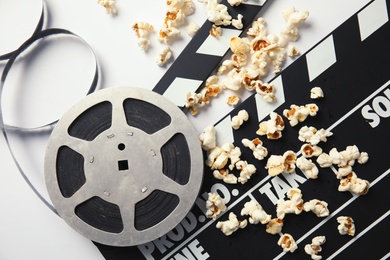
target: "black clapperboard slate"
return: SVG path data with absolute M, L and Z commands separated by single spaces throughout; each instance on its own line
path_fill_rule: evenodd
M 160 238 L 144 245 L 122 248 L 97 245 L 105 258 L 110 259 L 276 259 L 311 259 L 304 251 L 304 246 L 311 243 L 313 237 L 322 235 L 327 237 L 320 254 L 323 258 L 350 259 L 377 259 L 389 257 L 389 247 L 386 236 L 390 231 L 388 194 L 390 165 L 388 148 L 390 144 L 388 131 L 390 127 L 390 25 L 388 21 L 380 26 L 365 39 L 361 39 L 358 14 L 360 10 L 305 54 L 275 77 L 282 83 L 285 100 L 275 111 L 280 115 L 292 104 L 301 105 L 316 103 L 319 107 L 319 113 L 294 127 L 290 126 L 285 118 L 286 126 L 281 139 L 272 141 L 260 137 L 270 154 L 282 154 L 289 149 L 298 152 L 303 143 L 298 140 L 298 131 L 304 125 L 327 129 L 334 133 L 327 142 L 318 144 L 327 153 L 335 146 L 340 152 L 350 145 L 357 145 L 360 151 L 368 152 L 370 158 L 368 162 L 362 165 L 355 163 L 353 169 L 360 178 L 368 180 L 371 184 L 369 192 L 365 195 L 358 196 L 351 193 L 337 191 L 339 182 L 331 168 L 320 168 L 318 180 L 308 179 L 298 168 L 295 173 L 269 177 L 265 168 L 266 160 L 261 161 L 255 160 L 250 150 L 241 145 L 242 138 L 255 139 L 259 123 L 256 106 L 255 93 L 224 118 L 220 122 L 237 114 L 239 110 L 244 109 L 249 113 L 250 119 L 243 124 L 239 130 L 232 130 L 235 146 L 240 146 L 242 153 L 241 158 L 256 166 L 257 171 L 246 184 L 229 185 L 215 179 L 210 169 L 205 165 L 204 182 L 197 202 L 184 220 L 172 231 Z M 229 212 L 234 212 L 240 220 L 248 217 L 239 215 L 244 204 L 252 199 L 257 200 L 268 214 L 276 218 L 276 206 L 270 198 L 271 194 L 279 199 L 278 192 L 286 192 L 289 187 L 298 187 L 302 192 L 304 202 L 314 199 L 327 201 L 331 216 L 321 219 L 311 212 L 303 212 L 299 215 L 287 214 L 285 218 L 282 233 L 291 234 L 298 243 L 298 249 L 293 253 L 286 253 L 276 244 L 281 235 L 271 235 L 265 232 L 265 225 L 259 224 L 255 225 L 249 224 L 246 228 L 238 230 L 230 236 L 226 236 L 215 226 L 218 221 L 227 221 Z M 318 75 L 312 79 L 309 74 L 308 56 L 320 49 L 325 44 L 330 47 L 336 60 Z M 228 210 L 215 221 L 205 218 L 204 211 L 205 195 L 211 191 L 218 192 L 227 202 Z M 338 223 L 335 219 L 339 216 L 350 216 L 355 220 L 356 232 L 354 237 L 339 234 L 337 229 Z M 325 99 L 310 100 L 310 88 L 319 86 L 325 91 Z M 388 13 L 389 1 L 383 1 Z M 371 2 L 361 10 L 370 7 Z

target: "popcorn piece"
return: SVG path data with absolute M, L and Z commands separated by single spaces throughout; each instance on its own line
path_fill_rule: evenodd
M 249 119 L 249 115 L 247 111 L 243 109 L 244 110 L 240 110 L 237 115 L 232 118 L 231 122 L 232 128 L 236 130 L 240 128 L 240 127 L 243 123 L 243 122 L 248 120 Z
M 249 53 L 250 47 L 248 41 L 244 40 L 243 38 L 237 37 L 232 37 L 230 40 L 230 48 L 233 53 L 238 55 L 241 56 L 245 55 L 248 51 Z
M 317 236 L 312 239 L 312 243 L 310 244 L 305 245 L 304 249 L 306 253 L 310 255 L 313 260 L 319 260 L 323 257 L 317 254 L 322 251 L 321 245 L 325 243 L 326 241 L 326 240 L 325 236 Z
M 98 4 L 102 6 L 106 9 L 106 13 L 109 14 L 115 15 L 117 12 L 116 8 L 115 7 L 115 0 L 98 0 Z
M 266 83 L 264 83 L 260 80 L 255 80 L 250 83 L 250 86 L 255 89 L 257 94 L 261 95 L 265 101 L 270 102 L 276 101 L 275 100 L 275 96 L 274 92 L 275 88 L 274 85 Z
M 311 99 L 315 99 L 324 98 L 324 95 L 323 90 L 319 87 L 313 87 L 310 92 L 310 97 Z
M 156 61 L 156 63 L 160 66 L 162 66 L 167 63 L 172 56 L 172 53 L 169 47 L 167 46 L 165 46 L 165 47 L 160 53 Z
M 324 153 L 323 153 L 319 155 L 316 161 L 317 161 L 317 162 L 321 168 L 326 168 L 332 166 L 332 160 L 328 154 Z
M 296 48 L 296 47 L 290 44 L 290 45 L 287 46 L 286 50 L 287 56 L 292 57 L 299 55 L 299 51 Z
M 291 40 L 294 41 L 297 39 L 298 35 L 298 31 L 297 27 L 304 22 L 307 18 L 309 14 L 310 13 L 306 10 L 297 11 L 294 7 L 291 7 L 284 10 L 283 11 L 283 16 L 286 22 L 287 22 L 285 27 L 282 30 L 280 34 L 280 41 L 278 42 L 282 47 L 286 45 L 287 42 Z
M 298 138 L 300 141 L 309 143 L 312 145 L 317 145 L 320 141 L 325 142 L 327 141 L 327 137 L 329 137 L 333 135 L 333 133 L 327 130 L 323 129 L 318 130 L 314 127 L 310 126 L 311 127 L 304 126 L 299 130 L 299 134 Z
M 348 176 L 352 171 L 352 166 L 348 165 L 346 165 L 344 166 L 339 168 L 337 172 L 336 177 L 338 179 L 342 179 L 344 177 Z
M 364 152 L 361 152 L 359 157 L 358 159 L 358 163 L 361 164 L 365 164 L 368 160 L 369 158 L 368 153 Z
M 287 234 L 283 234 L 278 241 L 278 245 L 282 247 L 284 252 L 293 252 L 298 248 L 296 243 L 294 239 L 291 235 L 286 233 Z
M 237 28 L 238 29 L 242 29 L 243 27 L 242 18 L 243 20 L 243 15 L 239 14 L 238 13 L 237 19 L 233 19 L 231 23 L 233 27 Z M 232 1 L 236 1 L 238 0 L 234 0 Z
M 238 228 L 245 228 L 247 224 L 247 220 L 239 221 L 236 216 L 233 212 L 230 212 L 229 215 L 229 220 L 225 221 L 219 221 L 216 226 L 219 229 L 227 236 L 231 235 L 234 232 L 238 230 Z
M 266 228 L 266 232 L 270 234 L 276 234 L 281 232 L 282 230 L 283 224 L 283 220 L 278 218 L 273 218 L 267 223 Z
M 303 206 L 304 210 L 307 212 L 311 211 L 317 215 L 317 217 L 325 217 L 329 215 L 328 203 L 324 202 L 326 201 L 321 201 L 317 199 L 313 199 L 308 202 L 305 202 Z
M 186 16 L 188 16 L 194 13 L 195 11 L 195 6 L 192 0 L 184 0 L 184 3 L 181 9 L 182 11 L 185 15 Z
M 172 27 L 176 28 L 180 26 L 184 23 L 186 15 L 180 10 L 182 9 L 176 9 L 178 10 L 167 11 L 165 16 L 164 23 L 164 27 L 168 28 L 172 28 Z
M 295 170 L 296 154 L 292 151 L 287 151 L 282 155 L 284 156 L 276 155 L 271 155 L 268 160 L 266 165 L 265 168 L 268 169 L 268 174 L 271 176 L 275 176 L 283 172 L 287 173 L 291 173 Z
M 317 113 L 319 109 L 317 105 L 313 104 L 308 104 L 304 106 L 298 106 L 294 104 L 290 106 L 290 109 L 286 109 L 283 111 L 283 115 L 290 121 L 290 125 L 293 126 L 297 125 L 299 122 L 303 122 L 309 115 L 314 117 Z
M 236 69 L 234 68 L 229 72 L 227 76 L 222 82 L 223 87 L 229 89 L 233 91 L 238 91 L 242 86 L 243 79 L 245 72 L 244 70 Z
M 271 215 L 268 215 L 264 210 L 259 203 L 254 200 L 244 203 L 244 207 L 241 211 L 241 216 L 247 215 L 251 216 L 249 218 L 249 223 L 254 224 L 258 224 L 259 222 L 262 224 L 267 224 L 271 219 Z
M 352 171 L 344 178 L 340 180 L 340 184 L 338 188 L 338 190 L 342 192 L 349 191 L 356 194 L 360 195 L 364 195 L 368 192 L 370 185 L 370 183 L 366 180 L 361 179 L 357 177 L 356 173 Z
M 236 6 L 240 5 L 243 1 L 244 0 L 228 0 L 228 3 L 232 6 Z
M 216 134 L 215 129 L 213 125 L 210 125 L 204 129 L 204 131 L 199 137 L 203 150 L 207 151 L 212 149 L 216 147 Z
M 341 216 L 337 218 L 338 224 L 339 222 L 338 229 L 339 233 L 342 235 L 349 234 L 347 235 L 354 236 L 355 232 L 355 227 L 354 222 L 352 218 L 347 216 Z
M 289 214 L 293 213 L 297 215 L 298 215 L 302 212 L 304 203 L 302 197 L 301 190 L 297 188 L 291 188 L 287 193 L 288 200 L 279 199 L 277 203 L 276 211 L 277 215 L 277 218 L 282 219 L 284 219 L 285 215 L 285 214 Z
M 200 27 L 195 22 L 191 21 L 185 28 L 186 31 L 188 35 L 192 37 L 196 34 Z
M 253 155 L 256 159 L 261 160 L 262 160 L 268 155 L 268 151 L 267 148 L 264 147 L 262 142 L 260 139 L 256 138 L 252 140 L 250 140 L 245 138 L 243 139 L 242 140 L 242 144 L 246 147 L 247 147 L 253 151 Z
M 274 140 L 282 137 L 282 132 L 284 129 L 285 125 L 283 120 L 281 116 L 274 112 L 270 112 L 270 118 L 268 121 L 264 121 L 259 124 L 259 128 L 256 132 L 256 134 L 261 135 L 261 136 L 266 135 L 268 139 Z
M 296 166 L 301 170 L 302 170 L 305 175 L 309 178 L 313 179 L 317 179 L 319 171 L 317 167 L 312 161 L 307 159 L 304 157 L 299 157 L 296 161 Z
M 246 163 L 248 162 L 246 161 L 239 161 L 236 163 L 236 167 L 239 171 L 240 169 L 240 177 L 238 177 L 238 182 L 242 183 L 240 184 L 245 184 L 256 171 L 256 167 L 254 165 Z
M 210 30 L 210 35 L 212 35 L 212 36 L 217 38 L 218 37 L 222 35 L 222 28 L 213 24 L 211 29 Z
M 154 32 L 154 27 L 150 24 L 146 22 L 136 22 L 132 24 L 132 28 L 138 38 L 147 38 L 151 32 Z
M 230 143 L 225 143 L 227 144 L 222 145 L 221 149 L 228 154 L 228 158 L 230 159 L 230 163 L 229 168 L 232 171 L 236 163 L 240 161 L 241 151 L 239 147 L 234 147 L 234 145 Z
M 174 27 L 166 27 L 164 26 L 160 29 L 159 34 L 159 40 L 164 43 L 167 44 L 168 44 L 171 39 L 180 35 L 180 30 Z
M 247 34 L 249 36 L 253 38 L 260 37 L 265 37 L 267 33 L 265 25 L 266 25 L 266 23 L 264 19 L 260 17 L 255 21 L 252 22 L 252 26 L 248 29 Z
M 229 96 L 227 100 L 227 104 L 230 105 L 235 106 L 239 103 L 240 99 L 238 96 L 234 95 L 230 96 Z
M 234 174 L 230 174 L 228 169 L 223 169 L 219 170 L 214 170 L 213 172 L 213 176 L 217 179 L 223 180 L 225 183 L 232 184 L 236 184 L 237 182 L 237 178 Z
M 322 155 L 322 148 L 315 145 L 307 144 L 303 144 L 305 145 L 302 145 L 300 150 L 305 158 L 310 158 L 314 156 L 318 157 L 321 153 Z
M 218 194 L 214 193 L 208 193 L 208 199 L 206 202 L 206 207 L 207 211 L 206 212 L 206 216 L 215 220 L 218 216 L 220 214 L 226 211 L 226 206 L 224 201 Z
M 206 7 L 206 16 L 208 20 L 218 26 L 222 25 L 226 26 L 231 24 L 232 17 L 229 15 L 228 11 L 227 6 L 218 3 L 218 0 L 208 0 Z

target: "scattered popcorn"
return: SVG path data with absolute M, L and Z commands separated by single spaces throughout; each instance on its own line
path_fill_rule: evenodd
M 317 254 L 322 251 L 321 245 L 325 243 L 326 241 L 326 240 L 325 236 L 317 236 L 312 239 L 312 243 L 310 244 L 305 245 L 304 249 L 306 253 L 310 255 L 313 260 L 319 260 L 323 257 Z
M 312 99 L 316 99 L 323 98 L 324 96 L 323 90 L 319 87 L 313 87 L 310 92 L 310 98 Z
M 171 39 L 180 35 L 180 30 L 174 27 L 162 27 L 159 32 L 159 40 L 164 43 L 167 44 L 168 44 Z
M 306 212 L 307 212 L 311 211 L 317 215 L 317 217 L 325 217 L 329 215 L 328 203 L 324 202 L 326 201 L 321 201 L 317 199 L 314 199 L 304 203 L 303 208 Z
M 244 207 L 241 211 L 241 216 L 247 215 L 251 216 L 249 218 L 249 223 L 254 224 L 258 224 L 259 222 L 262 224 L 267 224 L 271 219 L 271 215 L 268 215 L 264 210 L 260 204 L 254 200 L 244 203 Z
M 299 131 L 299 135 L 298 138 L 300 141 L 309 143 L 314 146 L 315 145 L 317 145 L 320 141 L 325 142 L 327 142 L 327 137 L 329 137 L 333 135 L 333 133 L 329 131 L 322 128 L 323 129 L 318 130 L 314 127 L 303 126 Z
M 194 37 L 195 33 L 196 34 L 200 27 L 195 22 L 191 21 L 185 28 L 186 31 L 189 36 Z
M 240 110 L 237 115 L 232 118 L 231 122 L 232 128 L 236 130 L 240 128 L 240 127 L 243 123 L 243 122 L 248 120 L 249 119 L 249 115 L 247 111 L 243 109 L 244 110 Z
M 231 171 L 235 167 L 236 163 L 240 161 L 241 151 L 239 147 L 234 147 L 234 145 L 230 143 L 225 143 L 225 144 L 221 146 L 222 150 L 226 152 L 228 155 L 229 160 L 230 158 L 230 163 L 229 168 Z M 237 166 L 236 167 L 237 169 Z
M 266 228 L 266 232 L 270 234 L 276 234 L 281 232 L 282 230 L 283 224 L 283 220 L 278 218 L 273 218 L 267 223 Z
M 231 95 L 233 96 L 229 96 L 227 100 L 227 104 L 234 106 L 235 106 L 239 103 L 240 99 L 237 95 Z
M 230 40 L 230 48 L 233 53 L 238 55 L 241 56 L 245 55 L 250 49 L 249 42 L 244 38 L 236 37 L 232 37 Z
M 231 24 L 233 24 L 231 25 L 237 29 L 242 29 L 243 27 L 242 18 L 243 20 L 243 15 L 239 14 L 238 13 L 237 19 L 233 19 Z
M 183 1 L 184 3 L 181 9 L 182 11 L 185 15 L 186 16 L 188 16 L 194 13 L 195 11 L 195 6 L 192 0 L 185 0 Z M 170 0 L 166 1 L 169 2 L 169 1 Z
M 237 184 L 237 177 L 233 174 L 229 173 L 229 169 L 222 169 L 220 170 L 214 170 L 213 172 L 213 176 L 217 179 L 223 180 L 225 183 L 232 184 Z
M 287 56 L 292 57 L 299 55 L 299 51 L 296 48 L 296 47 L 290 44 L 291 45 L 288 45 L 286 49 L 287 55 Z
M 281 116 L 274 112 L 270 112 L 270 118 L 268 121 L 264 121 L 259 124 L 259 127 L 255 134 L 262 135 L 260 136 L 266 135 L 268 139 L 274 140 L 282 137 L 282 132 L 284 129 L 285 125 L 283 120 Z
M 302 197 L 301 190 L 297 188 L 291 188 L 287 193 L 288 200 L 279 199 L 277 203 L 276 211 L 277 215 L 277 218 L 282 219 L 284 219 L 285 215 L 285 214 L 289 214 L 293 213 L 297 215 L 298 215 L 302 212 L 304 203 Z
M 233 91 L 237 91 L 242 88 L 242 83 L 245 72 L 244 70 L 238 69 L 232 69 L 228 74 L 226 78 L 222 81 L 222 84 L 225 89 L 229 89 Z
M 322 148 L 315 145 L 307 144 L 303 144 L 305 145 L 302 145 L 300 150 L 305 158 L 310 158 L 314 156 L 317 157 L 321 154 L 322 154 Z
M 212 35 L 212 36 L 217 38 L 218 37 L 222 35 L 222 28 L 213 24 L 211 29 L 210 30 L 210 35 Z
M 358 163 L 360 164 L 364 164 L 368 161 L 369 157 L 367 152 L 361 152 L 359 157 L 358 159 Z
M 356 173 L 352 171 L 344 178 L 340 180 L 340 184 L 338 188 L 338 190 L 342 192 L 349 191 L 356 194 L 360 195 L 364 195 L 368 192 L 370 185 L 370 183 L 366 180 L 361 179 L 357 177 Z
M 347 235 L 354 236 L 355 232 L 355 227 L 354 222 L 352 218 L 347 216 L 341 216 L 337 218 L 338 224 L 339 222 L 338 229 L 339 233 L 342 235 L 349 234 Z
M 209 125 L 211 126 L 206 127 L 203 132 L 199 137 L 199 138 L 201 142 L 201 147 L 206 151 L 210 150 L 216 147 L 216 134 L 215 129 L 213 125 Z
M 291 173 L 295 170 L 296 154 L 292 151 L 286 151 L 282 156 L 280 155 L 271 155 L 268 160 L 266 165 L 265 168 L 268 169 L 268 174 L 271 176 L 275 176 L 283 172 L 287 173 Z
M 98 0 L 98 4 L 102 6 L 106 9 L 106 13 L 109 14 L 115 15 L 117 11 L 115 7 L 115 0 Z
M 317 113 L 319 109 L 317 105 L 313 104 L 308 104 L 304 106 L 298 106 L 294 104 L 290 106 L 290 109 L 286 109 L 283 111 L 283 115 L 290 121 L 290 125 L 293 126 L 297 125 L 299 122 L 303 122 L 309 115 L 314 117 Z
M 232 17 L 229 15 L 228 10 L 226 5 L 220 4 L 218 0 L 208 0 L 206 6 L 206 16 L 208 20 L 218 26 L 222 25 L 226 26 L 231 24 Z
M 313 179 L 317 179 L 319 171 L 316 165 L 309 159 L 309 160 L 304 157 L 299 157 L 296 161 L 296 166 L 309 178 Z
M 298 248 L 296 243 L 294 239 L 291 235 L 286 233 L 287 234 L 283 234 L 278 241 L 278 245 L 282 247 L 284 252 L 293 252 Z
M 207 211 L 206 212 L 206 216 L 215 220 L 218 216 L 220 214 L 226 211 L 226 206 L 224 201 L 218 194 L 214 193 L 208 193 L 208 199 L 206 202 L 206 207 Z
M 156 61 L 156 63 L 160 66 L 162 66 L 167 63 L 170 58 L 172 57 L 172 53 L 169 47 L 167 46 L 165 46 L 163 50 L 160 53 Z
M 244 0 L 228 0 L 228 3 L 232 6 L 236 6 L 240 5 L 243 1 Z
M 271 84 L 265 83 L 264 83 L 260 80 L 255 80 L 250 83 L 250 86 L 256 90 L 256 93 L 262 96 L 264 100 L 270 103 L 274 101 L 275 101 L 275 93 L 274 95 L 275 86 Z
M 319 155 L 316 161 L 317 161 L 317 162 L 321 168 L 326 168 L 332 166 L 332 160 L 328 154 L 324 153 L 323 153 Z
M 147 38 L 151 32 L 154 32 L 154 27 L 150 24 L 146 22 L 136 22 L 132 24 L 132 29 L 133 29 L 135 33 L 138 38 Z
M 240 169 L 240 177 L 238 177 L 238 182 L 242 183 L 240 184 L 245 184 L 256 171 L 256 167 L 254 165 L 246 163 L 248 162 L 246 161 L 241 161 L 241 160 L 236 163 L 236 167 L 239 171 Z
M 294 6 L 289 8 L 286 8 L 282 13 L 284 18 L 287 23 L 280 34 L 280 38 L 279 42 L 280 46 L 285 46 L 287 42 L 291 40 L 294 41 L 298 38 L 298 31 L 297 27 L 305 21 L 309 15 L 309 11 L 305 10 L 297 11 Z
M 255 158 L 259 160 L 263 160 L 268 154 L 268 152 L 267 148 L 264 147 L 262 141 L 258 138 L 251 140 L 245 138 L 243 139 L 242 140 L 242 144 L 246 147 L 247 147 L 253 151 L 253 155 Z
M 231 235 L 234 232 L 238 230 L 238 228 L 242 228 L 241 229 L 245 228 L 247 224 L 247 220 L 239 221 L 236 216 L 233 212 L 230 212 L 229 215 L 229 220 L 225 221 L 219 221 L 216 226 L 219 229 L 227 236 Z
M 348 176 L 348 174 L 352 172 L 352 166 L 348 165 L 346 165 L 342 167 L 339 167 L 336 174 L 336 178 L 338 179 L 342 179 L 344 177 Z

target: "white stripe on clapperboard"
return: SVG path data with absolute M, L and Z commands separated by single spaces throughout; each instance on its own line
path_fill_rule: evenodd
M 358 14 L 359 28 L 364 28 L 369 34 L 361 38 L 361 42 L 374 32 L 385 23 L 388 21 L 388 13 L 384 14 L 383 10 L 387 10 L 386 4 L 385 0 L 376 0 Z M 334 123 L 326 130 L 330 131 L 345 120 L 353 113 L 361 107 L 386 87 L 390 82 L 390 80 L 383 85 Z M 167 259 L 185 245 L 191 241 L 195 237 L 216 221 L 217 220 L 211 220 L 198 230 L 169 253 L 163 259 Z M 339 208 L 302 237 L 296 241 L 298 244 L 315 230 L 325 223 L 342 209 L 349 205 L 352 202 L 360 196 L 354 196 Z M 250 197 L 252 192 L 258 188 L 271 177 L 267 176 L 227 207 L 226 213 L 227 212 L 244 199 L 249 196 Z M 372 186 L 386 176 L 390 171 L 390 168 L 370 184 Z M 325 40 L 325 46 L 328 46 L 327 50 L 333 49 L 334 53 L 333 36 L 326 38 L 332 40 L 331 44 Z M 368 14 L 379 11 L 381 19 L 373 19 L 377 22 L 373 22 L 369 18 L 376 17 Z M 375 225 L 371 225 L 367 227 L 362 235 L 371 229 Z M 286 253 L 284 252 L 275 258 L 278 259 Z M 329 67 L 335 62 L 326 64 Z M 382 218 L 380 218 L 379 222 L 373 222 L 378 224 Z M 310 69 L 309 64 L 307 69 Z M 322 73 L 325 69 L 327 68 L 323 68 Z
M 390 84 L 390 80 L 389 80 L 369 96 L 338 120 L 327 129 L 330 131 L 345 120 L 352 114 L 360 108 Z M 340 211 L 354 201 L 354 200 L 360 196 L 354 196 L 335 211 L 325 219 L 318 224 L 311 230 L 295 242 L 298 244 L 309 235 L 325 223 Z M 207 223 L 179 245 L 163 258 L 163 260 L 168 258 L 178 250 L 188 243 L 207 228 L 217 220 L 211 220 Z M 264 183 L 272 177 L 268 175 L 267 176 L 231 204 L 227 208 L 226 212 L 230 211 L 232 208 L 247 197 L 251 197 L 251 193 L 261 186 Z M 375 185 L 379 181 L 383 178 L 387 176 L 390 171 L 390 168 L 371 183 L 371 187 Z M 275 258 L 276 260 L 285 254 L 285 251 Z M 223 213 L 220 217 L 224 215 Z

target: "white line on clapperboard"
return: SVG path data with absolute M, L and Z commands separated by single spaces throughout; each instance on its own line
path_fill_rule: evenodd
M 327 130 L 330 131 L 342 122 L 381 91 L 390 83 L 390 80 L 389 80 L 374 92 L 356 106 L 351 110 L 330 126 Z M 215 222 L 215 220 L 211 220 L 207 223 L 188 238 L 184 241 L 178 246 L 167 254 L 162 260 L 167 259 L 178 250 L 188 243 L 195 237 L 202 232 L 208 227 Z M 227 212 L 241 201 L 248 196 L 256 189 L 269 179 L 272 177 L 268 175 L 239 198 L 227 207 L 226 213 Z M 316 229 L 332 217 L 337 212 L 335 212 L 327 218 L 321 222 L 297 241 L 297 244 L 305 238 L 310 234 Z M 354 196 L 336 211 L 340 211 L 341 209 L 345 207 L 359 196 Z M 375 180 L 371 185 L 372 186 L 377 182 L 374 182 L 385 177 L 389 173 L 390 169 L 389 169 Z M 274 259 L 278 259 L 286 253 L 283 252 L 278 256 Z

